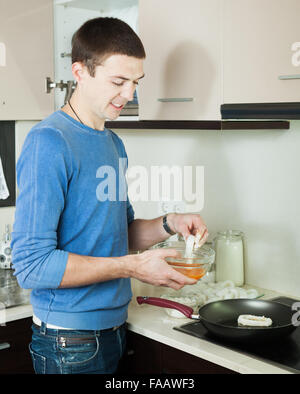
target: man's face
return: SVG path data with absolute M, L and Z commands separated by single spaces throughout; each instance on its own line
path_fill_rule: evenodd
M 100 65 L 96 66 L 94 78 L 89 74 L 87 68 L 85 68 L 80 88 L 89 111 L 91 111 L 92 115 L 102 119 L 108 119 L 112 120 L 116 119 L 127 102 L 133 100 L 133 95 L 139 80 L 144 76 L 143 69 L 143 59 L 139 59 L 134 57 L 123 55 L 112 55 Z

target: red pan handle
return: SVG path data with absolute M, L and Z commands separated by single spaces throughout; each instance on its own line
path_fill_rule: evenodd
M 142 304 L 144 303 L 157 306 L 162 307 L 173 309 L 175 309 L 179 311 L 189 318 L 192 318 L 192 314 L 194 313 L 193 308 L 190 307 L 177 302 L 157 297 L 148 297 L 138 296 L 137 299 L 138 304 Z

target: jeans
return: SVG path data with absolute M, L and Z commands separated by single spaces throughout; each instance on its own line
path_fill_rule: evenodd
M 124 324 L 115 330 L 111 329 L 105 330 L 68 330 L 48 329 L 43 322 L 41 327 L 34 324 L 32 326 L 33 335 L 29 348 L 33 363 L 34 369 L 36 374 L 111 374 L 117 371 L 118 363 L 124 352 L 126 341 L 126 326 Z

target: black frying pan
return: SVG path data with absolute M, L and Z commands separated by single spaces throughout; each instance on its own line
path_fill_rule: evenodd
M 219 338 L 236 342 L 254 342 L 275 340 L 291 333 L 297 328 L 292 322 L 292 317 L 293 313 L 291 307 L 276 302 L 250 299 L 234 299 L 212 302 L 202 306 L 199 310 L 199 314 L 195 315 L 193 309 L 185 305 L 176 302 L 161 298 L 153 297 L 137 297 L 137 302 L 140 304 L 144 303 L 178 310 L 183 313 L 186 317 L 194 319 L 199 319 L 208 331 Z M 248 314 L 268 317 L 272 319 L 273 324 L 269 327 L 250 327 L 238 326 L 237 320 L 238 316 L 243 314 Z

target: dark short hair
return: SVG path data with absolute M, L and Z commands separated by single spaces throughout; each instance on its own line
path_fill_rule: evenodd
M 99 17 L 87 21 L 75 32 L 72 38 L 72 63 L 77 62 L 81 62 L 86 65 L 91 76 L 95 76 L 95 67 L 100 64 L 111 55 L 116 54 L 131 56 L 141 59 L 146 57 L 145 51 L 141 40 L 131 27 L 126 23 L 119 19 L 110 17 Z

